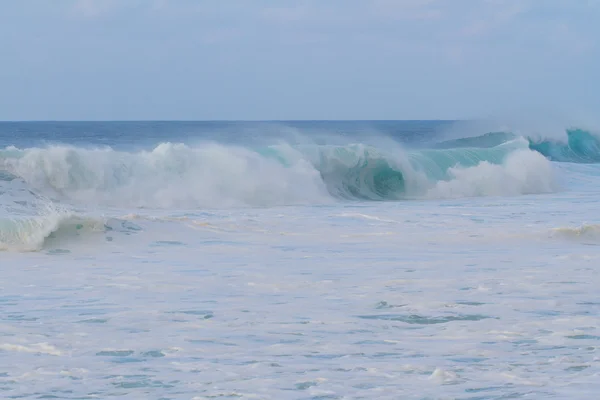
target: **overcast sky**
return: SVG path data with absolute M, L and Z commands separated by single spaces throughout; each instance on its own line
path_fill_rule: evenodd
M 443 119 L 470 118 L 530 110 L 591 114 L 600 112 L 600 0 L 233 0 L 0 0 L 0 120 L 252 119 Z

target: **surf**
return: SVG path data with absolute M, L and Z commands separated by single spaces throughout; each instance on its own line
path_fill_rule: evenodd
M 283 144 L 247 147 L 214 143 L 205 143 L 194 146 L 178 143 L 161 143 L 151 150 L 135 151 L 119 151 L 108 148 L 83 148 L 71 146 L 54 146 L 20 149 L 13 147 L 0 151 L 0 169 L 4 175 L 22 180 L 33 190 L 61 203 L 138 208 L 223 208 L 244 206 L 263 207 L 305 204 L 320 204 L 344 200 L 378 201 L 465 196 L 477 196 L 547 192 L 553 190 L 553 172 L 547 159 L 529 149 L 526 141 L 518 138 L 489 148 L 469 147 L 418 149 L 407 149 L 400 146 L 377 147 L 360 143 L 341 145 L 301 145 Z M 516 170 L 514 164 L 527 163 L 528 169 Z M 491 179 L 485 180 L 484 173 L 491 173 Z M 514 182 L 514 187 L 507 186 L 507 182 Z
M 545 138 L 539 135 L 527 135 L 521 136 L 515 133 L 509 132 L 489 132 L 479 136 L 462 138 L 445 141 L 436 144 L 435 147 L 439 149 L 445 149 L 466 147 L 481 148 L 491 148 L 508 142 L 514 140 L 519 137 L 523 137 L 528 143 L 528 148 L 541 154 L 551 161 L 560 162 L 583 163 L 600 163 L 600 137 L 591 131 L 578 128 L 566 129 L 564 138 Z

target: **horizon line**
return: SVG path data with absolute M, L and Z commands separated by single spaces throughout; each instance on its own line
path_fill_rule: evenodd
M 214 123 L 218 122 L 225 123 L 258 123 L 307 122 L 448 122 L 467 121 L 471 119 L 117 119 L 113 120 L 103 119 L 44 119 L 16 120 L 0 120 L 0 123 L 79 123 L 83 122 L 90 123 L 92 122 L 97 123 L 111 123 L 116 122 L 120 123 L 133 122 L 203 122 Z

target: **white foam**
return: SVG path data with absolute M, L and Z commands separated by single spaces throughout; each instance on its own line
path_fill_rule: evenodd
M 78 205 L 129 208 L 185 209 L 332 203 L 339 196 L 352 199 L 356 197 L 386 200 L 408 198 L 441 198 L 466 196 L 511 195 L 548 192 L 554 189 L 551 164 L 539 154 L 528 150 L 526 141 L 516 140 L 490 150 L 482 150 L 481 154 L 458 149 L 449 152 L 409 153 L 398 147 L 383 151 L 361 144 L 342 147 L 329 146 L 293 148 L 286 144 L 261 149 L 264 154 L 246 148 L 208 143 L 192 147 L 182 144 L 162 143 L 152 150 L 132 153 L 105 149 L 89 149 L 64 146 L 12 150 L 0 158 L 0 167 L 21 178 L 33 189 Z M 502 166 L 483 161 L 474 167 L 461 167 L 461 163 L 471 164 L 480 158 L 500 161 L 508 153 Z M 457 165 L 446 170 L 452 159 Z
M 434 198 L 456 198 L 460 197 L 514 195 L 541 193 L 549 193 L 558 189 L 552 165 L 547 159 L 537 152 L 526 150 L 517 150 L 507 156 L 504 162 L 500 166 L 483 161 L 476 166 L 465 168 L 459 167 L 451 168 L 449 172 L 451 179 L 447 181 L 440 181 L 434 187 L 427 191 L 427 197 Z
M 5 344 L 0 344 L 0 350 L 16 352 L 35 353 L 42 354 L 46 354 L 50 355 L 59 356 L 63 354 L 61 351 L 54 346 L 47 343 L 41 343 L 33 344 L 28 346 L 16 344 L 3 343 Z
M 328 198 L 318 172 L 307 162 L 299 160 L 287 168 L 276 160 L 270 159 L 240 147 L 209 144 L 194 148 L 181 144 L 162 143 L 153 150 L 134 153 L 120 152 L 109 149 L 87 149 L 62 146 L 21 150 L 19 157 L 1 159 L 4 168 L 21 177 L 35 189 L 46 190 L 80 203 L 106 205 L 110 206 L 179 208 L 194 207 L 264 206 L 324 201 Z

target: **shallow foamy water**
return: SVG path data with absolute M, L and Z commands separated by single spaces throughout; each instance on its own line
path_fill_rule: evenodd
M 381 398 L 450 398 L 473 399 L 518 398 L 592 398 L 600 388 L 600 303 L 597 298 L 600 235 L 594 226 L 580 227 L 600 210 L 594 191 L 570 191 L 561 194 L 497 198 L 236 210 L 205 213 L 174 214 L 151 212 L 123 215 L 109 223 L 104 231 L 47 243 L 41 253 L 2 253 L 2 289 L 0 297 L 0 390 L 4 398 L 161 398 L 165 399 L 244 398 L 271 399 Z

